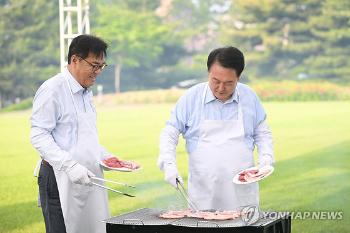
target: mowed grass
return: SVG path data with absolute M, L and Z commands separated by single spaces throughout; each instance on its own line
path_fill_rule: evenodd
M 274 135 L 276 164 L 274 175 L 260 183 L 262 208 L 267 210 L 290 211 L 343 211 L 343 220 L 316 220 L 310 219 L 304 220 L 296 219 L 292 221 L 292 231 L 296 233 L 325 232 L 348 232 L 350 228 L 350 125 L 349 121 L 350 111 L 350 102 L 278 102 L 264 104 L 268 115 L 268 119 Z M 107 172 L 105 177 L 136 185 L 136 190 L 128 189 L 113 185 L 111 187 L 134 193 L 137 197 L 129 198 L 109 192 L 109 202 L 111 214 L 115 215 L 140 208 L 146 207 L 153 208 L 184 208 L 183 202 L 176 192 L 163 181 L 163 175 L 156 166 L 159 134 L 169 116 L 172 104 L 152 104 L 144 105 L 105 107 L 98 107 L 98 125 L 101 143 L 110 151 L 122 158 L 137 161 L 143 165 L 142 170 L 133 173 Z M 36 179 L 32 175 L 38 156 L 36 152 L 29 143 L 29 124 L 30 110 L 25 112 L 0 113 L 0 232 L 31 232 L 36 233 L 45 232 L 41 209 L 36 207 L 37 191 Z M 187 157 L 182 140 L 178 148 L 179 168 L 183 177 L 187 180 Z

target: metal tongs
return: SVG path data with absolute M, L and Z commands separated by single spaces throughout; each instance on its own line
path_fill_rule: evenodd
M 176 178 L 177 188 L 177 189 L 180 193 L 181 195 L 185 200 L 191 209 L 192 209 L 197 212 L 198 211 L 199 211 L 197 207 L 189 197 L 187 192 L 185 188 L 182 184 L 178 178 Z
M 117 193 L 130 197 L 134 197 L 136 196 L 126 193 L 125 193 L 121 191 L 113 189 L 103 185 L 93 182 L 92 183 L 92 184 L 101 188 L 103 188 L 114 192 Z M 91 179 L 96 180 L 112 183 L 129 187 L 133 188 L 137 188 L 134 186 L 123 183 L 111 180 L 95 177 L 90 177 Z

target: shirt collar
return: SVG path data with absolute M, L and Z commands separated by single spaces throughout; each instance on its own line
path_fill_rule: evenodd
M 237 104 L 239 101 L 239 96 L 238 89 L 238 85 L 237 85 L 231 97 L 226 101 L 225 102 L 224 104 L 228 103 L 232 103 L 234 100 Z M 205 100 L 205 104 L 206 104 L 212 101 L 217 100 L 217 99 L 212 92 L 209 86 L 208 87 L 208 91 L 206 93 Z
M 87 94 L 88 92 L 89 94 L 90 90 L 89 88 L 85 88 L 80 85 L 78 81 L 74 78 L 67 68 L 64 69 L 64 74 L 67 76 L 68 80 L 69 83 L 72 91 L 72 94 L 75 94 L 81 91 L 84 93 L 86 93 L 83 91 L 86 91 Z

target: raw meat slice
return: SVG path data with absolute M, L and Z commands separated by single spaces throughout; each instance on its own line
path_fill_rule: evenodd
M 125 168 L 133 170 L 140 168 L 140 165 L 134 162 L 130 161 L 121 160 L 115 157 L 110 157 L 108 158 L 103 160 L 103 163 L 109 167 L 114 168 Z
M 189 213 L 190 215 L 191 210 L 181 210 L 179 211 L 169 211 L 161 214 L 158 216 L 162 218 L 173 219 L 186 217 Z
M 199 211 L 195 212 L 190 210 L 185 210 L 181 211 L 170 211 L 160 214 L 159 217 L 164 218 L 174 218 L 172 219 L 188 217 L 191 218 L 196 218 L 208 220 L 233 220 L 241 216 L 240 212 L 238 211 L 218 211 L 214 212 L 204 211 Z
M 263 168 L 261 169 L 256 169 L 246 170 L 240 173 L 239 174 L 238 180 L 242 182 L 249 182 L 256 181 L 260 179 L 270 172 L 272 170 L 264 168 Z

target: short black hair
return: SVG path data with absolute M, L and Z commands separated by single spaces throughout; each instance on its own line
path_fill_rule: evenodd
M 68 64 L 70 64 L 72 55 L 77 55 L 80 57 L 85 59 L 89 54 L 90 52 L 98 56 L 104 55 L 105 56 L 107 55 L 106 52 L 108 46 L 106 42 L 99 38 L 95 36 L 89 35 L 79 35 L 73 39 L 69 47 L 68 58 Z
M 209 56 L 208 54 L 207 65 L 208 71 L 209 71 L 212 65 L 217 62 L 218 63 L 222 66 L 226 68 L 230 68 L 235 70 L 238 77 L 242 72 L 243 70 L 245 65 L 244 56 L 242 52 L 238 49 L 234 47 L 230 46 L 226 47 L 218 48 L 210 52 Z

